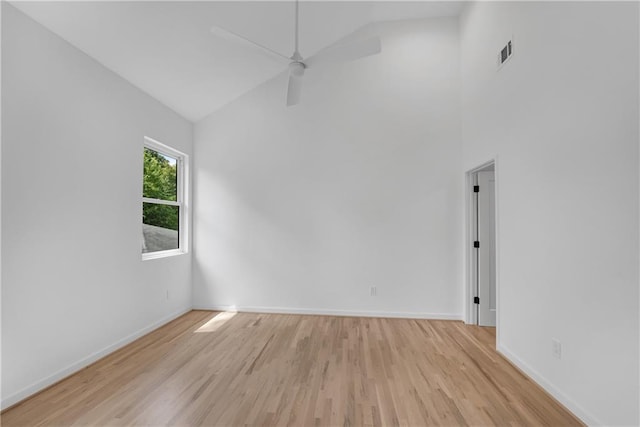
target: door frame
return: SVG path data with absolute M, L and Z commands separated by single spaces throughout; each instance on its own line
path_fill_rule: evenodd
M 499 188 L 499 164 L 497 155 L 493 157 L 481 163 L 465 172 L 465 240 L 464 244 L 465 252 L 465 266 L 466 272 L 465 276 L 464 303 L 465 310 L 464 317 L 467 324 L 477 325 L 477 306 L 473 302 L 473 298 L 475 294 L 476 278 L 476 274 L 474 250 L 473 244 L 475 227 L 474 196 L 473 190 L 474 182 L 474 174 L 487 167 L 494 164 L 495 186 L 495 229 L 496 297 L 496 345 L 499 341 L 500 321 L 500 271 L 499 267 L 500 263 L 499 216 L 499 199 L 500 195 Z

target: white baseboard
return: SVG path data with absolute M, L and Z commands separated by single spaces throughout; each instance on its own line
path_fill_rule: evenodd
M 193 308 L 189 307 L 173 313 L 172 313 L 153 323 L 106 347 L 40 380 L 7 397 L 3 397 L 0 403 L 0 409 L 3 410 L 21 401 L 51 385 L 79 371 L 85 367 L 105 356 L 121 348 L 144 335 L 158 328 L 171 321 L 192 310 Z
M 503 355 L 524 373 L 539 385 L 565 407 L 586 424 L 590 426 L 600 426 L 604 425 L 595 417 L 563 393 L 555 386 L 534 369 L 516 356 L 502 344 L 497 344 L 497 351 Z
M 463 320 L 463 314 L 444 313 L 405 312 L 367 311 L 335 310 L 331 309 L 287 308 L 289 307 L 263 307 L 243 306 L 221 305 L 209 305 L 205 306 L 194 306 L 194 309 L 222 311 L 232 311 L 258 313 L 291 314 L 318 315 L 356 317 L 393 318 L 425 319 L 440 320 Z

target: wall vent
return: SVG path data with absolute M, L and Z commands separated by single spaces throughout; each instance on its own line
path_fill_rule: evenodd
M 506 44 L 500 51 L 498 54 L 498 69 L 499 69 L 512 57 L 513 53 L 513 45 L 512 40 L 509 40 Z

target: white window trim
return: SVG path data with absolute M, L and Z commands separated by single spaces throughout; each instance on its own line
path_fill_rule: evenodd
M 145 202 L 177 206 L 179 207 L 179 236 L 178 249 L 174 249 L 163 251 L 158 251 L 146 253 L 142 253 L 142 260 L 149 260 L 185 254 L 189 253 L 189 207 L 188 203 L 189 187 L 189 156 L 156 140 L 145 136 L 143 147 L 147 148 L 176 159 L 178 167 L 177 182 L 177 201 L 171 201 L 142 197 L 141 204 Z M 141 228 L 142 226 L 142 217 L 141 219 Z

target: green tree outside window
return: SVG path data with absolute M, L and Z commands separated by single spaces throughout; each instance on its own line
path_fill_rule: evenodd
M 143 197 L 171 201 L 177 201 L 177 161 L 171 161 L 166 157 L 151 149 L 144 148 L 144 168 Z M 178 231 L 179 227 L 179 212 L 174 206 L 148 203 L 143 203 L 143 223 Z

